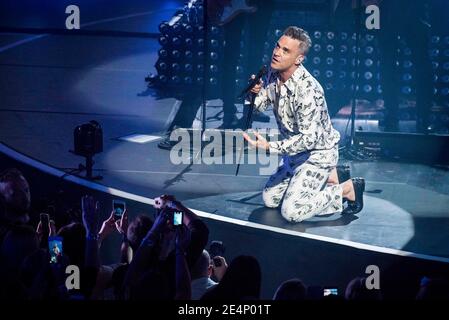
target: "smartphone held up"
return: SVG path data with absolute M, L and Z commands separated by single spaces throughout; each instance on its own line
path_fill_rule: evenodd
M 62 237 L 49 237 L 48 240 L 48 248 L 50 255 L 50 263 L 56 263 L 61 260 L 60 259 L 63 253 L 63 241 Z
M 113 211 L 114 215 L 114 220 L 116 221 L 121 219 L 126 209 L 126 203 L 123 201 L 114 199 L 112 202 Z

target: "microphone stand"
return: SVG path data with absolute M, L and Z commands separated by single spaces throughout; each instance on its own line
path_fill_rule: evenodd
M 246 119 L 245 128 L 244 126 L 244 131 L 247 131 L 251 123 L 252 116 L 254 107 L 255 99 L 257 95 L 254 93 L 250 93 L 250 104 L 249 108 L 247 112 Z M 239 172 L 240 164 L 242 156 L 245 146 L 245 139 L 241 148 L 242 149 L 240 149 L 238 161 L 235 175 L 237 176 Z
M 360 71 L 361 64 L 360 49 L 360 39 L 362 35 L 361 27 L 362 21 L 362 14 L 361 16 L 362 9 L 361 4 L 361 0 L 356 0 L 356 4 L 355 21 L 356 19 L 355 28 L 355 39 L 354 68 L 354 78 L 352 86 L 351 111 L 350 117 L 351 129 L 350 136 L 345 146 L 344 146 L 339 150 L 344 151 L 345 156 L 348 160 L 353 159 L 363 160 L 368 157 L 362 153 L 355 144 L 355 121 L 356 117 L 357 95 L 357 86 L 359 82 L 361 70 Z

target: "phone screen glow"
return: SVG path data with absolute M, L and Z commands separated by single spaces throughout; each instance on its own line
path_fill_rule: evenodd
M 173 226 L 174 225 L 181 225 L 182 223 L 182 212 L 174 212 Z

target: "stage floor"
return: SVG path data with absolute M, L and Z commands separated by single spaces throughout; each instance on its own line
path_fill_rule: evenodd
M 101 183 L 106 186 L 149 198 L 153 198 L 162 194 L 173 194 L 191 208 L 221 216 L 316 236 L 375 246 L 434 256 L 449 257 L 449 172 L 447 168 L 397 162 L 341 160 L 351 165 L 352 176 L 364 176 L 367 182 L 364 211 L 355 216 L 342 216 L 338 214 L 325 217 L 317 217 L 299 224 L 292 224 L 283 220 L 278 210 L 264 208 L 260 193 L 269 175 L 260 173 L 261 165 L 242 164 L 239 175 L 235 176 L 236 165 L 172 164 L 169 151 L 158 149 L 157 144 L 179 106 L 179 101 L 172 97 L 161 97 L 153 89 L 148 89 L 144 79 L 154 69 L 159 43 L 154 39 L 66 36 L 45 35 L 40 37 L 17 34 L 0 34 L 0 132 L 1 142 L 28 156 L 66 171 L 76 168 L 84 160 L 68 151 L 73 148 L 73 129 L 78 125 L 94 119 L 101 124 L 104 132 L 104 152 L 95 156 L 94 172 L 103 176 Z M 171 17 L 173 11 L 166 9 L 135 18 L 117 19 L 115 24 L 145 24 L 145 20 L 158 21 Z M 357 120 L 356 126 L 366 131 L 377 131 L 377 121 Z M 340 117 L 332 120 L 343 137 L 347 127 L 347 118 Z M 207 116 L 213 116 L 220 111 L 220 101 L 209 101 Z M 122 139 L 137 134 L 150 139 L 146 142 L 133 142 Z M 274 128 L 275 124 L 273 117 L 270 123 L 254 123 L 255 128 Z M 216 128 L 221 124 L 220 120 L 207 121 L 207 128 Z M 403 129 L 408 130 L 410 124 L 402 123 Z M 157 32 L 154 22 L 152 28 L 149 32 Z M 197 119 L 194 126 L 198 128 L 201 122 Z

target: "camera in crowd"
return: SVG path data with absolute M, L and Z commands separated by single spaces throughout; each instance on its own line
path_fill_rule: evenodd
M 159 214 L 163 214 L 166 216 L 167 220 L 170 224 L 171 225 L 175 227 L 178 227 L 183 225 L 184 216 L 184 212 L 178 208 L 177 207 L 173 200 L 164 199 L 163 197 L 159 197 L 154 200 L 156 201 L 155 202 L 154 207 L 160 211 Z

